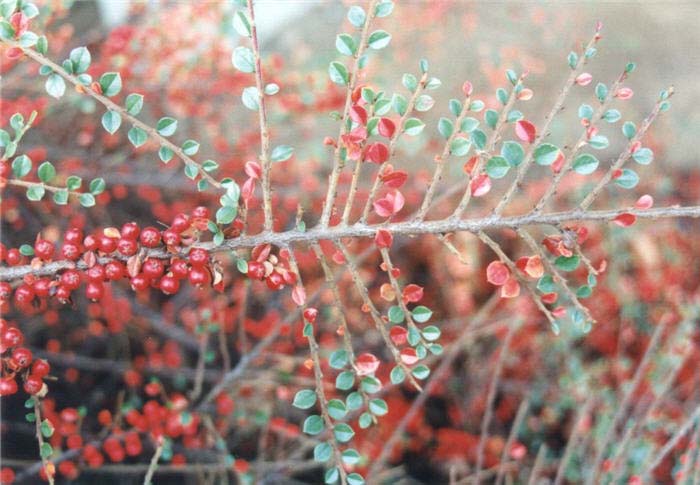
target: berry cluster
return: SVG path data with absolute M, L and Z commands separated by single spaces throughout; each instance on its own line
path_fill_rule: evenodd
M 6 396 L 14 394 L 18 391 L 18 377 L 22 378 L 24 391 L 31 395 L 36 395 L 42 392 L 45 388 L 43 380 L 50 373 L 50 366 L 48 362 L 42 359 L 34 359 L 31 351 L 23 346 L 24 336 L 18 328 L 9 324 L 5 319 L 0 318 L 0 355 L 2 359 L 2 373 L 0 377 L 0 396 Z

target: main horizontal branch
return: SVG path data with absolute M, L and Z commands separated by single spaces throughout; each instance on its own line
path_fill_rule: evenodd
M 621 214 L 628 213 L 644 219 L 677 218 L 700 218 L 700 206 L 670 206 L 643 210 L 633 209 L 624 209 L 589 211 L 577 209 L 571 211 L 541 214 L 533 213 L 517 216 L 504 217 L 496 215 L 490 215 L 482 218 L 460 219 L 451 218 L 434 221 L 412 221 L 370 225 L 359 223 L 349 226 L 317 227 L 304 232 L 295 229 L 283 232 L 275 232 L 265 231 L 258 234 L 229 239 L 219 246 L 210 242 L 193 245 L 203 248 L 212 253 L 251 248 L 263 244 L 270 244 L 281 247 L 296 244 L 312 244 L 325 240 L 337 240 L 345 238 L 374 237 L 378 229 L 384 229 L 395 235 L 412 236 L 424 234 L 444 234 L 456 232 L 469 232 L 477 235 L 480 231 L 509 228 L 513 229 L 536 225 L 554 225 L 574 221 L 612 221 Z M 10 281 L 22 278 L 27 275 L 48 276 L 69 268 L 86 268 L 83 262 L 74 262 L 63 260 L 49 263 L 39 267 L 29 265 L 0 268 L 0 281 Z M 172 257 L 176 254 L 160 249 L 153 249 L 145 253 L 145 257 L 165 259 Z M 102 264 L 116 259 L 127 260 L 124 256 L 112 255 L 97 259 Z

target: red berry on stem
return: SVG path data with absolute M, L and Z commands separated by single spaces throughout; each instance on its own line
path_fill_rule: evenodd
M 141 232 L 139 239 L 142 245 L 148 248 L 154 248 L 160 244 L 161 238 L 160 231 L 154 227 L 145 227 Z

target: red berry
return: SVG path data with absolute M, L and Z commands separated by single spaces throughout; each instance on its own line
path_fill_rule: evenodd
M 172 229 L 168 229 L 162 232 L 163 243 L 169 246 L 174 246 L 179 244 L 181 240 L 180 235 Z
M 158 278 L 163 275 L 164 269 L 164 265 L 162 261 L 154 258 L 146 259 L 142 266 L 142 271 L 145 276 L 150 279 L 154 279 Z
M 36 376 L 42 378 L 49 374 L 50 370 L 50 364 L 46 360 L 42 359 L 36 359 L 33 363 L 31 373 Z
M 46 240 L 40 239 L 35 242 L 34 247 L 35 255 L 40 258 L 44 260 L 50 260 L 53 256 L 55 249 L 54 244 Z
M 203 206 L 198 206 L 193 210 L 192 215 L 193 217 L 198 218 L 209 219 L 210 217 L 210 212 L 208 208 Z
M 130 256 L 135 255 L 138 249 L 138 245 L 136 241 L 131 239 L 121 238 L 117 244 L 117 248 L 120 253 L 125 256 Z
M 186 261 L 179 259 L 174 259 L 171 263 L 169 269 L 173 276 L 179 279 L 184 278 L 188 276 L 189 267 Z
M 0 282 L 0 301 L 9 301 L 10 298 L 12 294 L 12 288 L 10 284 L 6 282 Z
M 165 275 L 160 281 L 160 289 L 166 294 L 171 295 L 177 293 L 179 289 L 180 284 L 178 279 L 173 276 Z
M 99 239 L 92 235 L 87 235 L 83 241 L 83 245 L 87 251 L 94 251 L 98 249 L 99 245 Z
M 131 286 L 134 291 L 142 291 L 148 288 L 150 284 L 150 280 L 143 274 L 138 274 L 131 279 Z
M 11 395 L 16 393 L 18 389 L 17 383 L 13 377 L 8 377 L 6 378 L 0 378 L 0 396 L 6 396 Z M 4 484 L 4 479 L 3 482 Z
M 93 282 L 100 282 L 104 281 L 105 277 L 105 268 L 98 264 L 88 269 L 86 273 L 88 281 Z
M 15 290 L 14 299 L 15 303 L 19 306 L 30 304 L 34 298 L 35 295 L 33 290 L 28 284 L 23 284 Z
M 72 290 L 70 289 L 66 286 L 62 284 L 57 287 L 55 297 L 62 301 L 66 301 L 70 299 L 71 293 Z
M 8 467 L 3 467 L 0 471 L 0 481 L 3 485 L 6 484 L 8 485 L 13 483 L 15 479 L 15 474 L 14 470 Z M 4 162 L 3 165 L 7 165 Z
M 22 256 L 18 249 L 14 248 L 13 248 L 7 251 L 6 259 L 8 265 L 13 266 L 20 264 L 22 261 Z
M 28 348 L 20 347 L 15 349 L 12 353 L 11 360 L 14 365 L 19 369 L 24 368 L 30 365 L 32 361 L 33 357 L 32 353 Z
M 80 285 L 81 278 L 79 272 L 75 270 L 67 270 L 62 274 L 60 278 L 60 282 L 69 290 L 73 290 L 77 289 Z
M 265 270 L 264 266 L 261 262 L 255 261 L 248 261 L 248 270 L 247 274 L 249 278 L 254 279 L 262 279 L 265 274 Z
M 7 328 L 2 336 L 2 344 L 7 347 L 14 347 L 18 346 L 22 344 L 24 339 L 22 332 L 18 328 L 14 327 L 9 327 L 11 328 Z
M 114 252 L 117 248 L 117 239 L 109 237 L 105 235 L 99 236 L 99 249 L 104 253 L 108 254 Z
M 209 284 L 211 277 L 209 271 L 204 268 L 200 267 L 194 267 L 190 269 L 189 275 L 189 279 L 190 283 L 194 286 L 200 286 Z
M 176 215 L 172 222 L 171 229 L 172 230 L 177 233 L 181 233 L 186 230 L 190 227 L 190 218 L 185 214 L 181 213 Z
M 284 284 L 284 280 L 281 274 L 275 271 L 266 278 L 266 283 L 268 287 L 272 290 L 279 290 Z
M 104 295 L 104 285 L 102 282 L 92 281 L 87 284 L 86 289 L 86 295 L 88 299 L 95 301 L 102 299 Z
M 122 263 L 115 261 L 109 261 L 105 266 L 105 275 L 108 280 L 116 280 L 121 279 L 124 275 L 124 266 Z
M 148 248 L 154 248 L 160 244 L 161 238 L 160 231 L 154 227 L 145 227 L 141 232 L 139 239 L 142 245 Z
M 138 238 L 140 233 L 140 229 L 135 222 L 126 222 L 122 227 L 120 233 L 122 238 L 131 240 L 136 241 Z
M 194 267 L 198 267 L 200 268 L 207 264 L 209 260 L 209 256 L 206 250 L 199 248 L 193 248 L 189 253 L 188 258 L 190 264 Z
M 43 385 L 43 381 L 40 377 L 30 374 L 25 380 L 23 388 L 24 388 L 25 392 L 32 395 L 37 393 L 41 391 Z
M 76 245 L 80 245 L 83 238 L 83 234 L 81 230 L 77 228 L 72 228 L 67 230 L 64 236 L 64 242 Z
M 51 280 L 44 278 L 40 278 L 33 282 L 32 287 L 36 295 L 41 298 L 45 298 L 50 296 L 51 284 Z
M 80 257 L 80 252 L 79 247 L 75 244 L 69 243 L 65 243 L 62 247 L 61 252 L 62 256 L 66 259 L 74 261 Z

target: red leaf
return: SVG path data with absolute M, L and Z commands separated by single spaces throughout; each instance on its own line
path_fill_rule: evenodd
M 340 265 L 345 264 L 346 260 L 343 254 L 340 250 L 336 250 L 332 256 L 332 258 L 333 262 Z
M 365 160 L 377 164 L 381 164 L 388 160 L 389 156 L 389 150 L 386 145 L 380 142 L 376 142 L 369 145 L 366 150 L 365 156 Z
M 653 198 L 651 195 L 645 194 L 640 197 L 636 202 L 634 206 L 638 209 L 649 209 L 653 206 L 654 202 Z
M 358 356 L 356 360 L 356 366 L 358 375 L 362 376 L 372 374 L 378 369 L 380 362 L 378 358 L 372 354 L 368 353 L 363 353 Z
M 624 213 L 619 215 L 614 219 L 614 223 L 622 227 L 628 227 L 632 225 L 636 222 L 636 215 L 628 213 Z
M 585 86 L 591 83 L 592 79 L 592 75 L 590 73 L 584 72 L 577 76 L 575 80 L 576 85 Z
M 384 197 L 374 202 L 373 206 L 377 214 L 382 217 L 389 217 L 399 212 L 404 207 L 405 200 L 400 191 L 394 191 L 389 193 Z
M 366 125 L 367 121 L 367 113 L 365 109 L 361 106 L 353 105 L 349 111 L 350 118 L 356 123 L 360 125 Z
M 554 173 L 559 173 L 561 170 L 565 161 L 565 159 L 564 154 L 560 151 L 559 150 L 557 157 L 553 163 L 552 162 L 551 168 Z
M 467 97 L 471 96 L 473 89 L 472 83 L 466 80 L 463 84 L 462 88 L 463 94 Z
M 558 298 L 558 294 L 554 292 L 550 293 L 548 293 L 541 296 L 541 301 L 546 304 L 552 304 L 556 302 Z
M 395 125 L 393 121 L 388 118 L 380 118 L 378 125 L 378 131 L 380 135 L 387 138 L 391 138 L 395 132 Z
M 248 178 L 244 183 L 241 189 L 241 196 L 246 203 L 252 198 L 255 188 L 255 178 Z
M 501 288 L 501 298 L 512 298 L 517 297 L 520 293 L 520 286 L 518 282 L 514 277 L 510 277 Z
M 470 158 L 467 162 L 466 161 L 463 167 L 463 171 L 467 174 L 471 175 L 476 164 L 479 159 L 479 157 L 480 156 L 476 155 L 471 157 Z
M 245 163 L 245 173 L 251 178 L 255 179 L 259 179 L 262 175 L 262 171 L 261 167 L 258 163 L 253 161 L 250 161 Z
M 411 347 L 408 347 L 401 350 L 400 355 L 402 362 L 407 365 L 412 365 L 419 361 L 419 358 L 417 354 L 415 349 Z
M 375 243 L 378 248 L 390 248 L 393 242 L 393 235 L 388 231 L 384 229 L 379 229 L 375 236 Z
M 498 260 L 490 262 L 487 268 L 487 281 L 492 284 L 496 286 L 501 286 L 505 284 L 510 276 L 510 271 L 506 265 L 502 262 Z
M 390 330 L 389 334 L 392 341 L 396 346 L 400 346 L 407 343 L 408 331 L 403 327 L 399 325 L 394 325 Z
M 527 101 L 533 98 L 534 93 L 531 89 L 527 88 L 524 88 L 518 93 L 517 98 L 518 100 Z
M 533 278 L 538 278 L 542 277 L 544 273 L 544 269 L 542 261 L 539 256 L 534 256 L 529 258 L 525 267 L 524 272 L 529 276 Z
M 404 288 L 403 293 L 403 299 L 404 303 L 414 303 L 419 301 L 423 298 L 424 290 L 421 286 L 414 284 L 409 284 Z
M 491 189 L 492 185 L 491 180 L 487 174 L 481 174 L 472 181 L 470 186 L 472 193 L 473 197 L 480 197 L 487 194 Z
M 623 87 L 619 89 L 618 89 L 614 96 L 622 100 L 626 100 L 632 98 L 634 93 L 632 89 L 628 87 Z
M 526 120 L 521 120 L 516 122 L 515 129 L 516 136 L 522 141 L 526 141 L 530 143 L 534 142 L 536 135 L 536 129 L 533 124 Z
M 304 287 L 299 285 L 294 287 L 292 291 L 292 299 L 296 305 L 301 306 L 305 305 L 306 297 L 306 293 Z
M 393 171 L 381 176 L 382 183 L 388 187 L 395 188 L 399 188 L 404 185 L 408 178 L 408 174 L 404 171 Z

